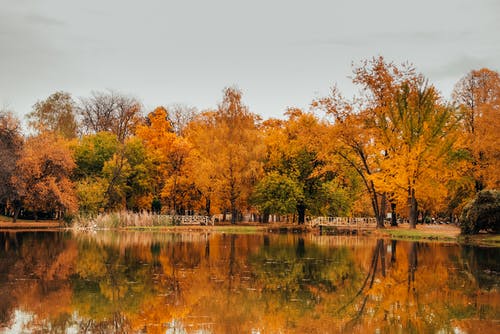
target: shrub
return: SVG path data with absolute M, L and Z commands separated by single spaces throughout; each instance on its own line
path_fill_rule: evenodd
M 70 227 L 73 224 L 76 217 L 74 214 L 67 214 L 63 216 L 63 220 L 66 227 Z
M 496 190 L 483 190 L 477 194 L 475 198 L 466 205 L 463 210 L 460 219 L 460 227 L 463 234 L 476 234 L 483 230 L 490 232 L 498 233 L 500 226 L 500 192 Z

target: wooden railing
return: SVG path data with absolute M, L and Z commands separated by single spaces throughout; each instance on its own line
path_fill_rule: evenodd
M 166 217 L 175 225 L 214 225 L 214 221 L 210 216 L 196 215 L 167 215 Z
M 321 226 L 340 226 L 347 227 L 345 226 L 358 227 L 367 227 L 376 226 L 376 219 L 372 217 L 316 217 L 312 219 L 307 223 L 312 227 Z

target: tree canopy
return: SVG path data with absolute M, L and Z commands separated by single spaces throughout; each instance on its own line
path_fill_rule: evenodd
M 99 92 L 74 100 L 69 93 L 59 91 L 36 103 L 28 117 L 31 134 L 24 134 L 19 121 L 12 113 L 0 111 L 0 208 L 4 214 L 16 217 L 20 213 L 57 217 L 76 211 L 91 214 L 117 210 L 150 211 L 177 214 L 195 213 L 230 217 L 232 224 L 243 218 L 268 222 L 270 215 L 286 216 L 288 221 L 304 223 L 309 215 L 376 216 L 378 226 L 383 227 L 390 209 L 395 224 L 396 216 L 408 220 L 411 226 L 431 215 L 455 219 L 467 202 L 483 189 L 499 190 L 499 148 L 500 77 L 498 72 L 485 68 L 468 72 L 456 85 L 451 100 L 446 100 L 430 82 L 409 63 L 399 65 L 376 56 L 353 67 L 353 83 L 360 88 L 360 95 L 346 100 L 335 85 L 328 96 L 313 99 L 310 110 L 287 108 L 282 119 L 263 119 L 244 103 L 242 91 L 235 87 L 225 88 L 217 108 L 199 111 L 195 108 L 177 104 L 156 107 L 146 115 L 139 99 L 112 91 Z

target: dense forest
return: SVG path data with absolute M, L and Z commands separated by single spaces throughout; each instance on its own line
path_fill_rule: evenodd
M 359 87 L 360 95 L 347 100 L 336 87 L 332 87 L 328 96 L 312 100 L 309 111 L 289 107 L 283 119 L 263 119 L 243 103 L 242 91 L 234 87 L 226 88 L 216 109 L 203 111 L 180 105 L 167 108 L 160 106 L 152 111 L 145 110 L 137 99 L 112 91 L 94 92 L 88 97 L 74 99 L 69 93 L 59 91 L 36 103 L 27 118 L 30 131 L 23 131 L 20 120 L 7 110 L 0 111 L 0 208 L 3 214 L 15 217 L 50 218 L 124 210 L 183 214 L 196 213 L 208 215 L 227 213 L 233 224 L 248 212 L 267 222 L 270 214 L 288 216 L 302 224 L 308 215 L 353 216 L 375 216 L 380 227 L 389 213 L 409 220 L 410 226 L 427 217 L 450 219 L 459 215 L 464 205 L 482 189 L 499 189 L 499 162 L 500 74 L 488 69 L 472 70 L 457 82 L 450 100 L 445 99 L 436 88 L 410 64 L 393 64 L 380 57 L 366 60 L 353 69 L 353 83 Z

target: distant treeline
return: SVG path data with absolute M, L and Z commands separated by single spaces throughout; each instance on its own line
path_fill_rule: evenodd
M 114 92 L 94 92 L 91 96 L 74 100 L 68 92 L 57 92 L 36 103 L 27 117 L 32 135 L 24 135 L 19 120 L 6 110 L 0 112 L 0 208 L 5 215 L 59 218 L 77 213 L 94 214 L 119 210 L 145 211 L 182 214 L 195 212 L 204 214 L 229 213 L 233 223 L 245 213 L 256 213 L 265 221 L 270 214 L 289 215 L 302 224 L 306 215 L 375 216 L 380 226 L 391 211 L 393 220 L 398 216 L 408 219 L 412 227 L 421 217 L 455 217 L 479 190 L 499 188 L 500 73 L 487 69 L 472 70 L 457 83 L 450 101 L 443 98 L 435 87 L 411 65 L 389 63 L 380 57 L 365 61 L 354 69 L 353 82 L 360 87 L 361 95 L 348 100 L 333 86 L 329 95 L 312 101 L 309 110 L 290 108 L 285 112 L 286 119 L 263 119 L 243 104 L 241 91 L 233 87 L 224 89 L 222 99 L 215 110 L 200 111 L 186 106 L 158 107 L 148 113 L 137 99 Z

